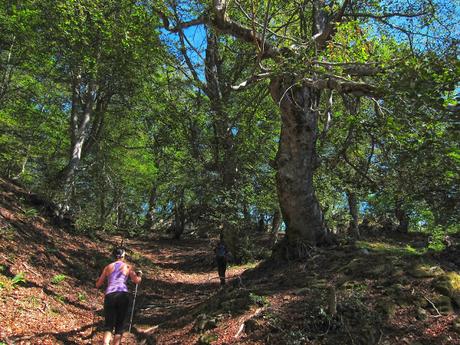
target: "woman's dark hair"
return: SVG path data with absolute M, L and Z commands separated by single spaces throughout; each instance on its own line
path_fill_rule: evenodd
M 125 255 L 125 250 L 122 248 L 116 248 L 113 252 L 114 257 L 118 259 L 123 258 Z

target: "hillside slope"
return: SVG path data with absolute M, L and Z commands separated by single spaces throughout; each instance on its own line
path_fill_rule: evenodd
M 80 344 L 89 343 L 92 330 L 94 308 L 100 301 L 93 283 L 102 264 L 106 260 L 105 251 L 109 248 L 86 237 L 70 233 L 68 228 L 64 231 L 53 218 L 51 206 L 37 196 L 10 182 L 0 179 L 0 337 L 4 343 L 27 344 Z M 96 316 L 96 322 L 100 321 L 100 317 Z

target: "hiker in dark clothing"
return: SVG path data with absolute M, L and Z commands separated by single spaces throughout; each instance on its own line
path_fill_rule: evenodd
M 136 271 L 124 262 L 125 252 L 123 249 L 119 248 L 114 251 L 115 261 L 106 266 L 95 284 L 98 289 L 107 281 L 107 285 L 105 293 L 104 306 L 105 324 L 104 345 L 109 345 L 112 337 L 112 332 L 115 331 L 113 345 L 117 345 L 121 344 L 121 340 L 124 327 L 124 322 L 128 311 L 129 301 L 129 296 L 127 284 L 128 277 L 133 283 L 137 284 L 141 283 L 142 271 Z
M 217 244 L 215 250 L 216 260 L 218 268 L 218 272 L 221 286 L 224 286 L 226 282 L 225 276 L 227 265 L 227 261 L 229 253 L 227 247 L 226 243 L 224 241 L 223 234 L 220 234 L 219 242 Z

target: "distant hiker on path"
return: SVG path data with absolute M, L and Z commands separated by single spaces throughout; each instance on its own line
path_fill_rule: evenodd
M 219 239 L 219 241 L 216 246 L 215 251 L 216 259 L 220 281 L 221 286 L 225 286 L 226 280 L 225 276 L 227 265 L 227 259 L 229 254 L 226 243 L 225 243 L 223 234 L 221 232 Z
M 119 248 L 114 251 L 115 261 L 107 265 L 98 279 L 95 287 L 100 288 L 107 279 L 108 283 L 105 291 L 104 306 L 105 324 L 104 345 L 109 345 L 112 337 L 112 332 L 115 331 L 113 345 L 120 345 L 125 321 L 129 306 L 129 296 L 127 284 L 128 276 L 135 285 L 141 282 L 142 271 L 135 272 L 132 267 L 124 263 L 125 253 L 123 249 Z

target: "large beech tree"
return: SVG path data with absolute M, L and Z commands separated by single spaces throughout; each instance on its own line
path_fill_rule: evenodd
M 204 24 L 253 46 L 254 50 L 255 71 L 252 77 L 232 87 L 237 90 L 264 78 L 269 78 L 271 96 L 280 109 L 282 123 L 278 153 L 274 165 L 277 171 L 276 182 L 282 216 L 287 228 L 286 237 L 290 255 L 303 256 L 309 246 L 327 243 L 329 238 L 321 207 L 315 192 L 314 178 L 315 170 L 321 162 L 317 152 L 317 142 L 322 132 L 327 131 L 333 118 L 330 113 L 333 92 L 349 111 L 355 111 L 361 97 L 369 97 L 375 104 L 377 109 L 382 110 L 385 97 L 392 96 L 384 89 L 400 77 L 418 78 L 398 73 L 398 67 L 405 58 L 417 59 L 431 47 L 421 47 L 420 35 L 431 35 L 430 26 L 436 18 L 436 5 L 431 1 L 422 1 L 411 3 L 396 1 L 378 1 L 366 2 L 349 0 L 341 1 L 309 0 L 288 2 L 280 1 L 245 2 L 224 0 L 214 0 L 202 5 L 185 7 L 199 14 L 190 20 L 190 14 L 183 16 L 184 20 L 170 24 L 165 13 L 161 13 L 166 27 L 182 29 L 199 24 Z M 439 97 L 453 87 L 453 83 L 443 80 L 437 90 Z

